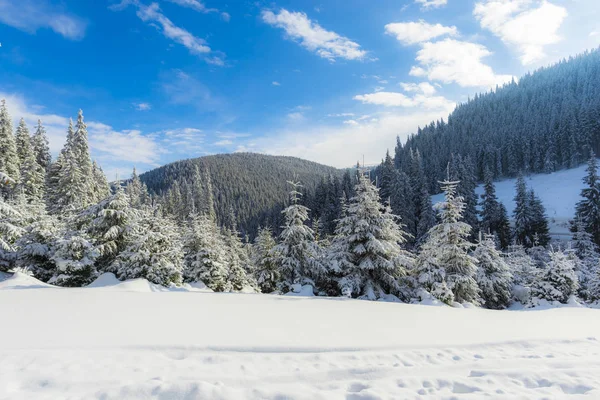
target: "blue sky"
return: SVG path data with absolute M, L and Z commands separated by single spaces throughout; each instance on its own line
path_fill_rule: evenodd
M 118 0 L 0 0 L 0 98 L 6 98 L 14 120 L 23 117 L 31 125 L 40 117 L 47 127 L 54 153 L 62 146 L 68 121 L 82 107 L 88 124 L 92 156 L 100 162 L 110 179 L 129 174 L 133 166 L 143 171 L 175 160 L 223 152 L 250 151 L 297 156 L 338 167 L 350 166 L 364 155 L 367 163 L 377 163 L 395 143 L 395 135 L 404 137 L 434 119 L 445 118 L 456 103 L 541 66 L 600 45 L 600 3 L 596 0 L 320 0 L 316 1 Z

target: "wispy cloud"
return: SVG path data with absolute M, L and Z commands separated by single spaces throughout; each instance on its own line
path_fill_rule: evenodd
M 149 103 L 143 102 L 141 103 L 135 103 L 133 104 L 137 111 L 147 111 L 151 109 L 151 105 Z
M 360 101 L 365 104 L 378 105 L 388 107 L 401 107 L 408 108 L 419 107 L 427 109 L 440 110 L 450 113 L 456 104 L 442 96 L 434 95 L 437 89 L 427 82 L 424 82 L 419 84 L 409 83 L 410 84 L 402 83 L 403 89 L 411 95 L 395 92 L 376 91 L 375 93 L 364 94 L 355 96 L 354 100 Z
M 19 1 L 11 0 L 0 0 L 0 22 L 26 32 L 33 33 L 42 28 L 48 28 L 68 39 L 73 40 L 81 40 L 85 35 L 87 23 L 83 19 L 65 12 L 59 7 L 51 4 L 46 0 L 23 0 Z
M 273 81 L 272 84 L 274 86 L 281 86 L 281 84 L 279 82 L 275 81 Z
M 367 55 L 367 51 L 363 50 L 359 44 L 332 31 L 329 31 L 323 28 L 317 23 L 309 19 L 305 13 L 301 12 L 291 12 L 285 9 L 281 9 L 277 14 L 267 9 L 262 12 L 262 18 L 265 23 L 283 29 L 289 38 L 297 42 L 302 46 L 310 51 L 314 52 L 321 57 L 333 61 L 337 58 L 349 60 L 364 60 Z
M 448 0 L 415 0 L 415 3 L 420 4 L 422 8 L 423 9 L 428 10 L 426 9 L 437 8 L 444 6 L 448 3 Z
M 145 5 L 136 0 L 122 0 L 121 3 L 109 7 L 115 11 L 119 11 L 130 5 L 137 7 L 136 15 L 143 21 L 155 27 L 167 38 L 187 48 L 190 53 L 196 55 L 203 57 L 205 61 L 211 64 L 222 66 L 225 64 L 222 53 L 215 52 L 210 48 L 205 40 L 194 35 L 187 30 L 176 25 L 167 17 L 162 12 L 157 2 L 149 5 Z

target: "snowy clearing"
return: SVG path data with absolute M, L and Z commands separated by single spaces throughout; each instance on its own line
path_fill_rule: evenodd
M 550 234 L 557 239 L 571 238 L 568 225 L 568 221 L 574 218 L 576 205 L 581 199 L 580 194 L 585 185 L 581 182 L 586 173 L 586 164 L 573 169 L 563 170 L 548 174 L 535 174 L 525 177 L 528 188 L 533 189 L 544 205 L 549 221 Z M 516 179 L 507 179 L 494 183 L 498 200 L 505 205 L 510 219 L 512 217 L 515 206 L 514 200 Z M 431 197 L 434 204 L 443 200 L 444 194 L 440 193 Z M 483 194 L 483 185 L 479 185 L 476 190 L 477 195 Z
M 19 274 L 0 282 L 0 399 L 152 399 L 339 399 L 450 398 L 512 397 L 529 398 L 600 397 L 600 310 L 576 307 L 521 311 L 493 311 L 475 308 L 465 309 L 329 298 L 288 297 L 271 295 L 214 293 L 191 286 L 179 291 L 157 288 L 141 279 L 120 283 L 105 276 L 92 287 L 74 289 L 56 288 Z

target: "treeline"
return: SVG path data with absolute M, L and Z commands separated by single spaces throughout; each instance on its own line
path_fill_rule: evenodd
M 70 124 L 65 145 L 56 161 L 50 162 L 42 123 L 31 137 L 23 120 L 13 135 L 10 117 L 3 103 L 0 107 L 0 140 L 4 147 L 0 159 L 0 269 L 31 273 L 45 282 L 63 286 L 85 286 L 102 273 L 112 272 L 120 279 L 142 278 L 166 286 L 201 281 L 214 291 L 311 292 L 321 295 L 410 302 L 435 299 L 447 303 L 469 303 L 495 309 L 507 308 L 514 300 L 533 305 L 543 300 L 565 303 L 576 297 L 589 302 L 600 299 L 599 255 L 600 185 L 595 157 L 590 158 L 584 189 L 573 225 L 574 246 L 550 247 L 544 207 L 522 178 L 517 179 L 513 230 L 509 225 L 506 212 L 495 196 L 491 173 L 487 175 L 480 219 L 476 214 L 477 229 L 468 222 L 469 201 L 477 202 L 472 181 L 453 178 L 468 175 L 469 168 L 461 158 L 449 163 L 442 186 L 446 199 L 432 209 L 420 192 L 405 201 L 390 194 L 398 181 L 406 181 L 409 187 L 420 188 L 422 171 L 415 153 L 413 173 L 401 179 L 389 156 L 386 160 L 391 175 L 382 174 L 381 190 L 360 170 L 320 181 L 315 190 L 314 205 L 320 209 L 309 209 L 300 184 L 292 180 L 287 208 L 281 212 L 283 220 L 279 235 L 265 225 L 252 242 L 241 238 L 233 212 L 226 224 L 218 224 L 210 178 L 195 167 L 192 175 L 203 196 L 191 198 L 192 212 L 178 217 L 161 198 L 152 196 L 135 172 L 125 187 L 118 185 L 113 193 L 90 158 L 85 124 L 81 110 L 75 125 Z M 392 210 L 394 203 L 401 211 L 420 204 L 422 213 L 431 213 L 431 225 L 417 241 L 412 236 L 407 225 Z M 411 222 L 415 229 L 425 229 L 422 224 Z
M 209 156 L 175 162 L 141 174 L 140 179 L 147 186 L 150 193 L 166 206 L 169 212 L 180 219 L 184 219 L 197 208 L 196 204 L 206 203 L 207 190 L 212 192 L 217 222 L 221 225 L 231 225 L 231 218 L 234 213 L 241 234 L 254 238 L 258 231 L 259 226 L 270 225 L 279 229 L 283 222 L 280 211 L 287 205 L 287 188 L 285 182 L 292 177 L 303 182 L 305 194 L 313 199 L 318 186 L 323 184 L 322 180 L 336 180 L 338 187 L 344 171 L 293 157 L 276 156 L 248 153 L 235 153 Z
M 398 139 L 393 162 L 396 168 L 406 173 L 410 170 L 414 156 L 417 150 L 422 161 L 427 190 L 431 193 L 437 193 L 439 189 L 437 182 L 444 178 L 445 166 L 458 154 L 469 162 L 477 181 L 483 182 L 486 172 L 491 173 L 493 178 L 514 177 L 521 173 L 551 172 L 564 168 L 572 168 L 584 162 L 593 150 L 597 155 L 600 150 L 600 50 L 594 50 L 562 61 L 552 67 L 544 68 L 487 93 L 478 95 L 455 109 L 446 121 L 441 120 L 419 129 L 404 144 Z

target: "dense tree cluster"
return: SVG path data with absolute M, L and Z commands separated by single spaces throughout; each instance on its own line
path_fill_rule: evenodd
M 575 167 L 587 159 L 591 151 L 600 152 L 600 84 L 600 50 L 593 50 L 561 62 L 551 67 L 541 69 L 487 93 L 478 95 L 456 108 L 445 121 L 441 120 L 421 128 L 403 144 L 398 140 L 394 161 L 397 168 L 408 173 L 411 167 L 414 152 L 418 149 L 421 157 L 428 190 L 433 193 L 438 191 L 437 181 L 443 179 L 445 167 L 459 154 L 471 163 L 473 173 L 477 181 L 483 181 L 487 170 L 495 180 L 502 177 L 516 177 L 519 173 L 550 172 L 563 168 Z
M 0 106 L 0 270 L 27 268 L 40 280 L 63 286 L 84 286 L 106 271 L 120 279 L 145 278 L 160 285 L 178 285 L 201 281 L 214 291 L 260 291 L 268 293 L 308 293 L 375 300 L 416 301 L 436 300 L 449 304 L 467 303 L 502 310 L 515 301 L 534 305 L 544 301 L 566 303 L 576 296 L 583 301 L 600 301 L 600 180 L 594 152 L 598 143 L 595 87 L 579 77 L 583 69 L 589 78 L 600 72 L 592 62 L 600 56 L 594 52 L 537 72 L 458 107 L 447 122 L 429 126 L 403 145 L 398 141 L 394 158 L 388 153 L 377 169 L 338 170 L 294 158 L 244 154 L 213 156 L 177 162 L 138 176 L 135 170 L 128 182 L 110 187 L 100 167 L 91 160 L 83 112 L 68 126 L 66 143 L 54 162 L 51 158 L 43 124 L 39 121 L 32 135 L 23 119 L 15 128 L 3 101 Z M 573 239 L 569 244 L 551 242 L 545 208 L 520 172 L 549 171 L 579 164 L 591 152 L 581 197 L 572 223 Z M 495 193 L 494 178 L 517 175 L 512 223 Z M 430 194 L 440 186 L 445 200 L 433 206 Z M 484 181 L 484 195 L 476 196 L 477 182 Z

